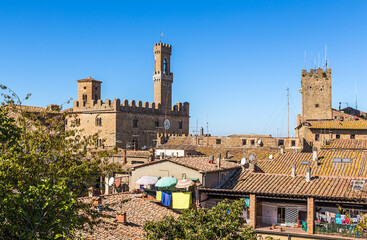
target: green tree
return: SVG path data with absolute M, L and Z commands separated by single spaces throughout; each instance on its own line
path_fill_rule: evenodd
M 243 200 L 237 200 L 231 203 L 227 200 L 224 200 L 211 209 L 204 208 L 184 210 L 181 215 L 176 220 L 171 216 L 167 216 L 157 222 L 146 222 L 144 226 L 146 239 L 226 239 L 242 239 L 255 240 L 256 236 L 251 227 L 244 225 L 245 221 L 241 216 L 246 207 Z
M 85 195 L 86 187 L 94 184 L 97 178 L 113 167 L 107 164 L 106 160 L 109 155 L 108 151 L 89 151 L 95 142 L 96 136 L 80 137 L 78 130 L 65 131 L 64 126 L 65 113 L 54 111 L 47 111 L 35 114 L 23 110 L 20 99 L 10 89 L 8 94 L 1 93 L 4 99 L 0 108 L 0 239 L 62 239 L 78 237 L 73 233 L 78 229 L 82 229 L 87 225 L 91 226 L 96 223 L 98 213 L 90 209 L 89 204 L 78 201 L 78 197 Z M 5 86 L 0 87 L 4 90 L 8 90 Z

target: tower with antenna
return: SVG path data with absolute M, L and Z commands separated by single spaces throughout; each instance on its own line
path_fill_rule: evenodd
M 309 73 L 306 69 L 302 69 L 302 81 L 301 79 L 302 89 L 301 91 L 302 95 L 302 115 L 303 121 L 312 120 L 325 120 L 332 119 L 332 106 L 331 83 L 331 70 L 332 69 L 328 68 L 324 71 L 321 67 L 317 69 L 310 69 Z

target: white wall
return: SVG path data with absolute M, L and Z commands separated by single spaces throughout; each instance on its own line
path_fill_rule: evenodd
M 171 149 L 156 149 L 155 152 L 155 156 L 158 157 L 161 155 L 162 152 L 165 156 L 171 156 L 184 157 L 185 155 L 185 150 Z
M 276 224 L 277 222 L 277 206 L 272 205 L 264 203 L 262 206 L 262 223 L 267 224 Z

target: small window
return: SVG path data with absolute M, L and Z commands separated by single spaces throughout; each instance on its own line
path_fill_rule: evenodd
M 291 141 L 291 146 L 294 147 L 296 146 L 296 141 L 294 140 Z
M 255 144 L 255 140 L 251 140 L 251 145 L 254 146 Z
M 96 120 L 96 126 L 102 126 L 102 118 L 101 117 L 97 117 Z
M 243 139 L 242 141 L 242 145 L 245 146 L 247 143 L 246 139 Z
M 319 139 L 319 134 L 315 134 L 315 141 L 318 141 Z
M 340 134 L 336 134 L 336 139 L 340 139 Z
M 164 59 L 163 64 L 163 71 L 166 72 L 167 72 L 167 61 L 168 60 Z
M 278 140 L 278 146 L 284 146 L 284 140 Z
M 155 123 L 155 127 L 159 127 L 159 120 L 156 120 Z
M 86 89 L 86 86 L 84 86 L 83 89 Z
M 102 139 L 97 139 L 96 142 L 97 147 L 101 147 L 102 145 Z
M 350 137 L 350 139 L 355 139 L 355 134 L 351 134 Z
M 221 139 L 216 139 L 216 144 L 219 144 L 217 145 L 221 144 Z
M 76 122 L 76 126 L 79 127 L 81 122 L 79 117 L 78 119 L 77 117 Z
M 334 116 L 334 119 L 337 119 L 337 116 Z
M 179 122 L 179 129 L 182 129 L 183 127 L 183 123 L 181 119 Z
M 136 119 L 134 120 L 133 121 L 133 128 L 137 128 L 138 126 L 138 120 Z
M 66 120 L 65 118 L 65 126 L 67 126 L 68 122 L 67 118 Z
M 319 106 L 319 104 L 315 104 L 315 107 L 318 108 Z

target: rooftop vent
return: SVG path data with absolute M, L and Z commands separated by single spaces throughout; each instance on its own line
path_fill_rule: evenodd
M 309 161 L 303 161 L 302 160 L 301 165 L 309 165 L 310 164 Z
M 351 163 L 351 159 L 349 158 L 333 158 L 332 162 L 335 163 Z

